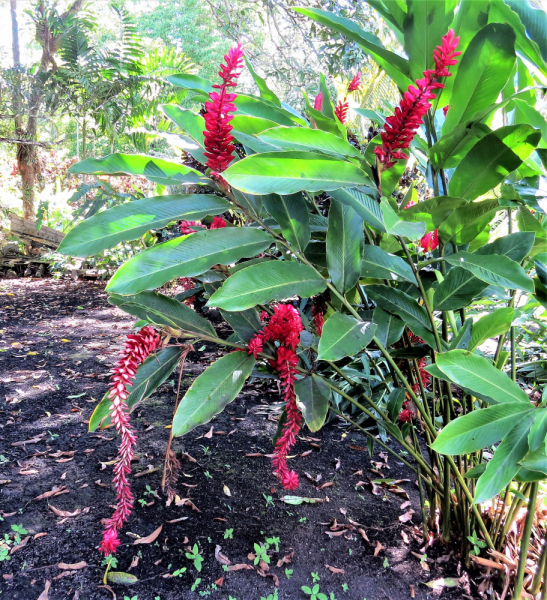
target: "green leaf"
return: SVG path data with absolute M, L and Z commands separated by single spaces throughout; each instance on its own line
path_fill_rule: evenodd
M 117 572 L 109 571 L 107 575 L 107 579 L 109 582 L 121 585 L 133 585 L 139 581 L 137 577 L 131 574 L 123 572 Z
M 472 200 L 492 189 L 504 180 L 510 173 L 518 168 L 530 155 L 538 144 L 541 138 L 541 132 L 528 125 L 512 125 L 497 129 L 479 140 L 461 161 L 451 178 L 448 191 L 450 196 L 462 197 Z
M 208 215 L 217 215 L 227 211 L 231 206 L 229 202 L 214 195 L 202 194 L 183 194 L 145 198 L 119 205 L 97 214 L 85 220 L 69 232 L 63 240 L 58 251 L 67 255 L 83 257 L 96 255 L 104 249 L 116 246 L 119 242 L 137 239 L 151 229 L 159 229 L 166 226 L 171 220 L 198 220 Z
M 325 322 L 319 344 L 318 353 L 318 360 L 324 360 L 335 361 L 346 356 L 353 356 L 365 348 L 370 342 L 374 336 L 376 329 L 376 325 L 358 320 L 351 316 L 335 312 Z
M 303 253 L 310 240 L 309 212 L 302 194 L 303 193 L 299 192 L 295 194 L 282 196 L 275 194 L 270 194 L 263 197 L 264 206 L 268 212 L 277 222 L 280 226 L 285 240 L 291 244 L 298 251 Z
M 431 331 L 431 324 L 426 309 L 420 305 L 411 297 L 400 290 L 385 285 L 377 284 L 365 286 L 366 294 L 382 309 L 393 313 L 400 317 L 413 331 L 416 326 Z
M 426 232 L 439 228 L 456 209 L 467 204 L 466 200 L 462 198 L 454 198 L 447 196 L 439 196 L 418 203 L 410 207 L 404 209 L 398 212 L 398 217 L 402 220 L 410 222 L 424 222 L 426 226 Z
M 395 82 L 400 88 L 406 90 L 412 83 L 409 77 L 409 66 L 408 61 L 400 56 L 385 49 L 380 40 L 375 36 L 367 32 L 350 20 L 324 10 L 312 8 L 305 8 L 295 7 L 294 10 L 344 35 L 361 46 L 364 52 L 372 57 L 386 72 Z
M 238 94 L 234 102 L 239 115 L 240 114 L 252 116 L 273 121 L 279 125 L 292 126 L 295 122 L 306 127 L 307 123 L 304 119 L 297 117 L 291 113 L 281 108 L 278 108 L 270 104 L 265 102 L 258 98 L 243 94 Z
M 260 96 L 266 101 L 276 105 L 276 106 L 281 107 L 281 102 L 275 93 L 271 91 L 267 84 L 265 80 L 256 73 L 252 64 L 248 59 L 246 55 L 244 55 L 244 59 L 247 67 L 253 78 L 260 92 Z
M 213 326 L 204 318 L 180 301 L 152 291 L 146 291 L 130 296 L 124 296 L 116 294 L 111 294 L 108 299 L 110 303 L 118 307 L 125 312 L 154 324 L 164 325 L 198 336 L 204 335 L 217 336 Z
M 468 414 L 457 418 L 449 423 L 441 432 L 431 447 L 434 451 L 447 455 L 467 454 L 485 448 L 503 439 L 513 428 L 516 422 L 529 414 L 534 410 L 532 405 L 519 402 L 514 402 L 495 405 L 482 409 L 476 410 Z
M 258 117 L 254 117 L 247 115 L 237 115 L 236 113 L 230 123 L 234 127 L 233 131 L 243 133 L 249 135 L 257 135 L 268 129 L 277 127 L 277 123 L 270 120 Z
M 328 412 L 331 390 L 320 376 L 313 374 L 297 381 L 294 387 L 298 402 L 302 405 L 302 412 L 306 423 L 311 432 L 315 432 L 320 430 L 324 423 Z
M 405 323 L 400 318 L 385 311 L 378 307 L 373 310 L 373 323 L 377 326 L 376 337 L 384 347 L 388 347 L 398 341 L 401 337 L 404 331 Z
M 363 258 L 361 266 L 361 278 L 395 279 L 398 277 L 416 285 L 416 279 L 411 267 L 405 260 L 398 256 L 386 252 L 377 246 L 364 245 Z
M 358 282 L 360 275 L 362 250 L 363 246 L 363 222 L 361 218 L 351 207 L 333 200 L 330 207 L 328 218 L 328 228 L 326 242 L 328 271 L 333 283 L 340 292 L 344 294 L 353 288 Z
M 151 181 L 164 185 L 178 185 L 184 183 L 204 183 L 201 173 L 184 165 L 145 155 L 129 155 L 116 153 L 102 158 L 88 158 L 73 165 L 69 168 L 68 173 L 79 174 L 112 175 L 142 175 Z
M 451 352 L 437 354 L 436 363 L 439 369 L 458 385 L 462 385 L 471 390 L 491 398 L 498 403 L 508 403 L 521 402 L 530 405 L 528 396 L 522 389 L 505 374 L 494 367 L 487 359 L 463 350 L 452 350 Z
M 176 277 L 191 277 L 201 274 L 215 264 L 230 264 L 244 257 L 252 257 L 266 249 L 273 241 L 270 235 L 260 229 L 228 227 L 230 228 L 201 231 L 174 239 L 145 250 L 125 263 L 114 275 L 107 286 L 108 291 L 123 294 L 137 293 L 144 290 L 156 288 Z
M 409 0 L 408 5 L 408 12 L 403 27 L 405 42 L 405 50 L 409 57 L 410 69 L 410 75 L 414 80 L 423 77 L 424 70 L 434 68 L 433 55 L 436 46 L 441 45 L 443 36 L 447 32 L 454 17 L 454 3 L 443 0 Z
M 523 459 L 520 460 L 520 464 L 524 467 L 533 471 L 538 471 L 544 474 L 547 474 L 547 457 L 545 453 L 544 446 L 542 449 L 530 450 Z
M 472 351 L 489 339 L 502 334 L 509 330 L 514 317 L 514 309 L 509 307 L 503 307 L 497 309 L 481 318 L 473 324 L 471 339 L 468 347 L 468 351 Z
M 302 89 L 302 93 L 305 101 L 307 112 L 313 126 L 318 129 L 332 134 L 342 139 L 347 140 L 347 131 L 344 125 L 337 119 L 331 119 L 324 114 L 324 111 L 329 102 L 328 98 L 323 97 L 323 110 L 321 111 L 316 110 L 309 100 L 307 93 Z
M 511 26 L 500 23 L 491 23 L 477 33 L 462 56 L 455 79 L 450 104 L 450 108 L 443 129 L 443 133 L 450 131 L 461 122 L 471 118 L 474 114 L 495 102 L 500 92 L 505 86 L 514 66 L 516 58 L 514 48 L 515 34 Z
M 444 259 L 449 263 L 455 266 L 459 266 L 470 271 L 477 277 L 490 284 L 512 289 L 520 289 L 534 293 L 534 287 L 533 282 L 527 275 L 520 265 L 506 256 L 482 255 L 483 256 L 463 251 L 448 256 Z
M 455 209 L 441 225 L 438 229 L 438 234 L 441 241 L 446 244 L 449 243 L 460 245 L 469 243 L 483 231 L 486 226 L 493 218 L 497 211 L 503 210 L 496 198 L 479 202 L 474 202 L 463 205 Z
M 546 446 L 547 428 L 547 408 L 541 408 L 535 411 L 534 422 L 530 431 L 529 442 L 530 450 L 532 451 L 540 450 L 545 451 Z
M 262 329 L 262 325 L 260 321 L 259 315 L 255 308 L 250 309 L 239 312 L 220 311 L 223 317 L 232 328 L 240 340 L 244 343 L 248 343 L 254 335 Z
M 170 346 L 149 357 L 146 361 L 139 366 L 132 386 L 129 388 L 130 394 L 127 399 L 127 404 L 132 411 L 137 404 L 151 395 L 171 374 L 179 362 L 183 349 L 175 346 Z M 99 427 L 104 428 L 111 425 L 109 414 L 109 408 L 113 401 L 108 396 L 108 391 L 96 407 L 89 421 L 89 432 L 96 431 Z
M 166 78 L 169 82 L 178 87 L 195 91 L 199 93 L 204 93 L 207 95 L 214 91 L 212 82 L 196 75 L 192 75 L 184 73 L 180 73 L 171 75 Z
M 256 361 L 253 356 L 241 351 L 237 351 L 226 355 L 216 361 L 197 377 L 183 398 L 178 407 L 173 420 L 172 431 L 174 437 L 178 437 L 188 433 L 196 427 L 209 421 L 235 399 L 252 371 Z
M 363 220 L 376 229 L 382 232 L 386 232 L 383 214 L 379 204 L 374 198 L 357 188 L 350 189 L 340 189 L 331 191 L 329 195 L 336 200 L 351 207 Z
M 272 193 L 289 194 L 304 190 L 314 192 L 322 190 L 328 191 L 367 183 L 368 179 L 366 173 L 353 164 L 322 154 L 291 151 L 293 152 L 270 152 L 250 156 L 230 166 L 223 174 L 224 178 L 234 187 L 244 192 L 255 194 L 267 194 Z
M 528 232 L 529 234 L 535 234 L 535 237 L 533 245 L 530 250 L 530 255 L 534 256 L 539 253 L 547 251 L 547 232 L 539 221 L 534 216 L 527 207 L 521 206 L 517 212 L 517 223 L 521 232 Z
M 169 119 L 187 134 L 191 140 L 196 144 L 197 148 L 185 148 L 197 161 L 206 164 L 208 159 L 203 153 L 205 149 L 204 139 L 205 121 L 203 117 L 189 109 L 179 107 L 175 105 L 170 104 L 168 105 L 161 105 L 159 108 L 165 115 Z
M 331 133 L 318 129 L 314 129 L 298 127 L 277 127 L 260 132 L 258 137 L 268 143 L 279 148 L 315 152 L 320 152 L 339 157 L 351 157 L 362 159 L 362 154 L 353 146 L 345 140 Z
M 398 236 L 407 237 L 412 240 L 420 239 L 425 234 L 426 228 L 425 223 L 421 223 L 409 222 L 401 220 L 397 214 L 390 205 L 386 198 L 382 198 L 380 205 L 382 212 L 386 229 L 388 233 Z
M 327 282 L 311 267 L 296 262 L 271 261 L 251 266 L 240 271 L 227 279 L 223 285 L 209 300 L 208 305 L 231 311 L 239 311 L 275 300 L 281 300 L 297 295 L 301 297 L 310 297 L 318 294 L 325 290 Z
M 394 388 L 390 393 L 387 402 L 387 407 L 389 416 L 392 422 L 396 423 L 406 397 L 406 390 L 403 388 Z
M 488 500 L 495 496 L 507 486 L 520 469 L 519 461 L 523 459 L 528 450 L 528 435 L 533 416 L 517 421 L 513 429 L 503 440 L 496 450 L 493 457 L 489 462 L 484 473 L 477 482 L 475 492 L 475 503 L 479 504 Z

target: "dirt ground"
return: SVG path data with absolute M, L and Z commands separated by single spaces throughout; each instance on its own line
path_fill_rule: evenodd
M 86 426 L 94 407 L 107 390 L 108 375 L 134 319 L 108 304 L 103 284 L 88 282 L 57 282 L 45 279 L 0 281 L 0 536 L 11 535 L 9 560 L 0 561 L 0 599 L 89 599 L 168 600 L 210 597 L 225 600 L 310 599 L 300 588 L 316 584 L 329 600 L 388 600 L 474 597 L 467 574 L 461 571 L 454 549 L 436 546 L 425 549 L 419 538 L 420 508 L 414 474 L 377 445 L 371 462 L 365 436 L 333 418 L 318 434 L 302 430 L 290 464 L 300 474 L 301 486 L 293 495 L 320 500 L 314 504 L 288 505 L 270 467 L 271 440 L 281 410 L 275 380 L 250 379 L 238 398 L 211 422 L 174 441 L 173 447 L 183 464 L 178 489 L 181 502 L 167 506 L 160 488 L 163 458 L 175 401 L 175 374 L 132 414 L 138 433 L 138 459 L 133 466 L 133 487 L 137 503 L 121 535 L 117 571 L 133 574 L 139 581 L 131 585 L 112 583 L 103 587 L 104 568 L 99 550 L 103 519 L 110 516 L 116 499 L 110 482 L 118 437 L 112 429 L 89 433 Z M 223 350 L 199 343 L 185 362 L 183 389 Z M 270 565 L 253 563 L 254 546 L 268 540 Z M 459 587 L 434 591 L 424 584 L 445 577 L 458 577 Z M 196 543 L 201 554 L 201 571 L 186 555 Z M 372 480 L 401 480 L 395 493 Z M 161 527 L 161 533 L 150 543 L 136 543 Z M 56 489 L 62 493 L 38 500 L 38 496 Z M 22 526 L 17 545 L 12 525 Z

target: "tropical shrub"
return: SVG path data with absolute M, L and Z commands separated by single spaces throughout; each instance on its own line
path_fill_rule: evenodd
M 281 101 L 246 61 L 261 95 L 234 93 L 244 54 L 239 46 L 229 52 L 215 84 L 193 75 L 174 75 L 168 79 L 205 102 L 206 116 L 170 104 L 161 108 L 188 144 L 189 153 L 206 171 L 147 156 L 111 155 L 72 166 L 72 172 L 116 175 L 137 173 L 163 186 L 186 183 L 206 193 L 172 194 L 137 200 L 92 216 L 69 233 L 60 251 L 84 257 L 180 220 L 182 235 L 148 248 L 122 265 L 106 286 L 112 303 L 163 335 L 163 348 L 140 365 L 122 408 L 126 415 L 170 375 L 195 339 L 214 342 L 231 350 L 196 379 L 176 408 L 171 431 L 175 438 L 210 420 L 232 402 L 260 363 L 278 374 L 286 405 L 275 440 L 274 472 L 286 489 L 296 489 L 299 477 L 287 467 L 286 455 L 303 421 L 316 432 L 331 413 L 347 420 L 383 447 L 416 472 L 422 503 L 424 538 L 439 531 L 443 540 L 460 539 L 463 557 L 478 548 L 477 532 L 491 551 L 501 548 L 519 509 L 528 501 L 528 515 L 515 582 L 515 597 L 520 597 L 538 482 L 546 477 L 547 392 L 533 378 L 542 361 L 519 365 L 518 326 L 528 320 L 545 329 L 540 316 L 547 304 L 547 202 L 539 189 L 545 170 L 547 143 L 545 121 L 536 108 L 536 77 L 547 77 L 547 68 L 537 44 L 529 37 L 516 12 L 500 0 L 485 2 L 374 2 L 404 44 L 405 56 L 395 54 L 347 19 L 319 9 L 294 9 L 358 43 L 398 84 L 403 98 L 392 116 L 361 111 L 384 130 L 365 145 L 348 142 L 346 97 L 334 104 L 323 76 L 313 105 L 305 95 L 306 116 Z M 183 302 L 203 296 L 234 330 L 228 341 L 220 338 L 209 321 Z M 109 394 L 97 405 L 89 429 L 109 426 L 117 409 Z M 153 291 L 175 278 L 192 278 L 196 285 L 175 299 Z M 346 92 L 354 91 L 360 80 L 355 77 Z M 168 478 L 173 481 L 171 446 Z M 541 574 L 530 585 L 539 586 Z

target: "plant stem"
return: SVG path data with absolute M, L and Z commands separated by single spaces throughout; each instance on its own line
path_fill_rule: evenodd
M 529 496 L 528 509 L 525 524 L 521 541 L 520 555 L 516 573 L 515 584 L 513 595 L 513 600 L 520 600 L 522 596 L 523 584 L 528 551 L 530 538 L 533 524 L 538 486 L 538 482 L 532 482 Z

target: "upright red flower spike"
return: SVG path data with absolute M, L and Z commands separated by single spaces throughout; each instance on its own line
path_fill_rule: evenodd
M 361 73 L 357 72 L 348 85 L 347 89 L 346 94 L 343 101 L 339 100 L 335 109 L 335 114 L 343 125 L 347 119 L 347 113 L 349 108 L 349 104 L 347 98 L 347 94 L 357 91 L 362 83 L 361 78 Z
M 111 420 L 120 435 L 121 440 L 118 452 L 118 459 L 114 468 L 114 476 L 113 480 L 117 495 L 117 508 L 107 523 L 99 550 L 106 555 L 114 554 L 120 543 L 117 532 L 130 515 L 134 501 L 127 476 L 131 471 L 131 461 L 133 457 L 137 438 L 134 428 L 130 424 L 130 415 L 128 406 L 126 401 L 129 394 L 127 387 L 132 385 L 138 367 L 160 344 L 160 337 L 152 327 L 144 327 L 136 334 L 128 335 L 126 343 L 119 360 L 112 372 L 109 396 L 112 402 L 109 408 L 109 412 Z
M 204 133 L 205 155 L 208 159 L 206 165 L 212 170 L 214 175 L 218 175 L 227 168 L 232 159 L 235 148 L 233 144 L 233 137 L 230 133 L 233 128 L 229 123 L 234 118 L 232 113 L 237 110 L 234 104 L 237 94 L 228 91 L 237 85 L 236 80 L 240 76 L 243 65 L 243 57 L 244 51 L 240 43 L 229 51 L 224 57 L 226 64 L 221 65 L 219 73 L 222 83 L 213 85 L 218 92 L 214 91 L 209 94 L 211 101 L 204 104 L 207 112 L 204 116 L 206 129 Z
M 410 146 L 417 130 L 423 122 L 423 118 L 431 106 L 429 101 L 436 98 L 432 90 L 445 88 L 439 80 L 452 75 L 447 68 L 458 63 L 454 58 L 462 53 L 455 51 L 459 41 L 459 37 L 455 37 L 454 31 L 450 30 L 442 39 L 442 43 L 434 52 L 434 58 L 435 68 L 423 72 L 424 77 L 416 81 L 416 86 L 409 86 L 393 116 L 388 117 L 382 135 L 382 145 L 375 148 L 375 153 L 385 169 L 392 167 L 398 159 L 408 159 L 407 155 L 402 151 Z
M 300 342 L 300 333 L 303 328 L 299 313 L 293 306 L 280 304 L 275 307 L 274 314 L 262 332 L 258 333 L 249 343 L 248 352 L 256 357 L 262 350 L 265 341 L 276 341 L 281 344 L 277 349 L 276 359 L 270 361 L 271 366 L 277 370 L 283 391 L 283 397 L 285 401 L 286 419 L 281 434 L 276 443 L 272 462 L 274 469 L 274 473 L 285 489 L 290 490 L 297 489 L 299 482 L 297 473 L 289 470 L 287 464 L 287 458 L 289 450 L 296 442 L 296 436 L 300 430 L 302 423 L 302 416 L 296 402 L 296 396 L 294 388 L 297 373 L 298 357 L 295 350 Z
M 314 109 L 320 111 L 321 111 L 322 108 L 323 96 L 322 92 L 319 92 L 316 97 L 314 103 Z

